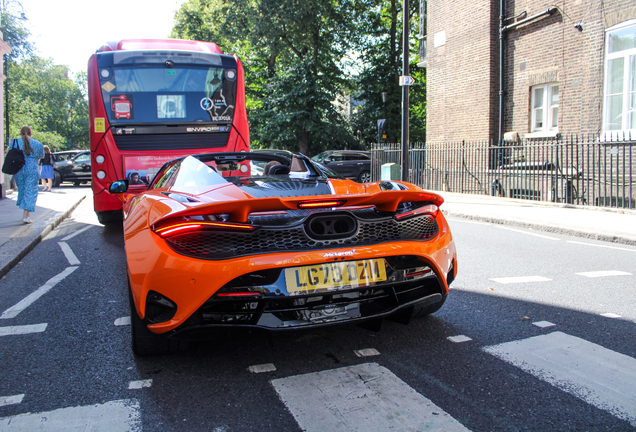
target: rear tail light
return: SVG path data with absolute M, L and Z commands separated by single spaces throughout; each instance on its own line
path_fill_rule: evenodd
M 194 222 L 183 222 L 169 223 L 164 225 L 156 226 L 152 229 L 155 233 L 164 238 L 187 232 L 219 230 L 224 231 L 238 231 L 249 232 L 257 230 L 258 226 L 250 224 L 232 222 L 218 221 L 198 221 Z
M 347 200 L 336 200 L 332 199 L 330 200 L 321 200 L 305 201 L 298 203 L 298 208 L 301 209 L 326 208 L 338 207 L 345 204 Z
M 397 214 L 394 217 L 395 220 L 399 221 L 407 219 L 418 216 L 426 215 L 430 215 L 435 218 L 437 217 L 439 210 L 437 206 L 433 204 L 429 204 L 408 212 Z

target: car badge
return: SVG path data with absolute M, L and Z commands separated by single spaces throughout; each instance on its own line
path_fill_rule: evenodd
M 322 256 L 325 258 L 339 257 L 348 256 L 353 256 L 355 251 L 355 249 L 351 249 L 350 251 L 337 252 L 333 252 L 327 253 Z

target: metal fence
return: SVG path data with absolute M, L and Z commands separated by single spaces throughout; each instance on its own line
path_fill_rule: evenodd
M 425 189 L 458 193 L 500 196 L 504 197 L 563 203 L 631 209 L 636 209 L 636 141 L 601 141 L 598 136 L 570 136 L 551 140 L 523 140 L 494 145 L 488 142 L 467 141 L 435 144 L 412 143 L 409 152 L 409 181 Z M 388 162 L 401 166 L 401 144 L 382 144 L 372 145 L 372 181 L 390 178 Z

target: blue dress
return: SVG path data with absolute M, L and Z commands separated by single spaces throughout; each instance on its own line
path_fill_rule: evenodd
M 32 138 L 28 141 L 33 150 L 30 155 L 25 155 L 25 165 L 14 176 L 16 182 L 18 187 L 18 194 L 17 205 L 21 209 L 31 212 L 35 211 L 35 207 L 38 193 L 39 171 L 38 160 L 44 156 L 44 152 L 43 145 L 38 141 Z M 18 138 L 17 142 L 20 149 L 24 150 L 22 138 Z M 10 144 L 13 145 L 13 139 Z

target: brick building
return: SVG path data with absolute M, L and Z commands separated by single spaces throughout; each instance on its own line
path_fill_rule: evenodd
M 507 132 L 517 132 L 520 138 L 546 138 L 558 135 L 600 133 L 606 136 L 629 133 L 636 137 L 636 3 L 632 0 L 564 0 L 559 2 L 520 0 L 427 0 L 427 50 L 425 62 L 427 69 L 427 143 L 437 143 L 462 140 L 497 140 Z M 503 21 L 499 15 L 503 6 Z M 500 47 L 500 32 L 503 37 Z

